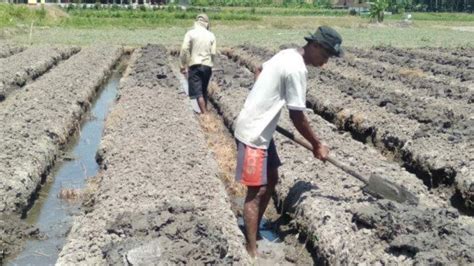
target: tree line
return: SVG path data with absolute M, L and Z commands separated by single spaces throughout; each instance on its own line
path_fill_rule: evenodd
M 430 12 L 473 12 L 474 8 L 474 0 L 388 0 L 388 10 L 392 11 L 396 11 L 400 9 L 407 11 Z

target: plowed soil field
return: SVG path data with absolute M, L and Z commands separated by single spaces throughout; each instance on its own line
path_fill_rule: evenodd
M 413 192 L 420 199 L 417 205 L 403 204 L 374 197 L 364 191 L 364 184 L 333 165 L 315 160 L 311 153 L 275 132 L 274 137 L 283 165 L 280 169 L 280 179 L 273 200 L 277 213 L 268 216 L 270 226 L 288 219 L 294 239 L 302 240 L 302 244 L 289 241 L 288 233 L 278 232 L 286 247 L 269 253 L 273 258 L 254 261 L 246 254 L 244 234 L 238 224 L 238 192 L 232 181 L 232 167 L 224 161 L 231 161 L 234 147 L 228 141 L 234 129 L 234 122 L 254 82 L 253 70 L 275 54 L 276 50 L 248 45 L 221 49 L 210 85 L 210 100 L 214 113 L 222 127 L 212 135 L 205 133 L 210 121 L 195 114 L 179 80 L 175 52 L 160 45 L 148 45 L 134 50 L 120 82 L 118 95 L 107 118 L 96 160 L 100 166 L 99 175 L 88 178 L 88 185 L 81 195 L 81 213 L 76 216 L 59 255 L 58 264 L 112 265 L 189 264 L 285 265 L 314 263 L 327 265 L 350 264 L 474 264 L 474 107 L 474 61 L 471 49 L 446 50 L 442 48 L 408 49 L 377 47 L 370 49 L 348 48 L 344 58 L 333 60 L 320 69 L 308 67 L 307 115 L 313 128 L 328 145 L 333 156 L 366 176 L 376 174 Z M 119 47 L 24 47 L 4 46 L 0 51 L 0 226 L 0 261 L 20 250 L 24 239 L 44 237 L 36 228 L 23 222 L 52 166 L 62 160 L 62 151 L 78 128 L 98 90 L 125 51 Z M 295 132 L 285 109 L 278 124 Z

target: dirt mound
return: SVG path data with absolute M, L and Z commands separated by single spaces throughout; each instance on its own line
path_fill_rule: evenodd
M 403 254 L 412 258 L 414 262 L 423 265 L 446 265 L 454 263 L 461 265 L 474 262 L 474 224 L 460 224 L 458 219 L 459 215 L 457 211 L 453 209 L 428 208 L 424 209 L 401 205 L 390 201 L 382 200 L 374 204 L 361 206 L 353 210 L 354 215 L 353 218 L 360 226 L 369 228 L 375 230 L 380 239 L 389 243 L 389 252 L 396 254 Z
M 74 54 L 80 51 L 80 47 L 55 47 L 38 46 L 29 48 L 22 52 L 4 59 L 0 59 L 0 101 L 3 101 L 10 93 L 24 85 L 25 83 L 42 75 L 61 61 L 67 59 Z
M 1 43 L 0 41 L 0 58 L 8 57 L 12 55 L 20 52 L 26 49 L 26 47 L 14 44 L 11 44 L 7 42 L 2 41 Z M 1 37 L 1 33 L 0 35 Z
M 199 214 L 203 209 L 189 202 L 169 202 L 152 211 L 147 211 L 143 213 L 123 213 L 114 221 L 108 224 L 105 228 L 109 234 L 116 234 L 127 240 L 116 244 L 114 243 L 103 249 L 106 256 L 107 263 L 113 265 L 120 264 L 126 258 L 129 263 L 138 259 L 147 264 L 182 264 L 186 263 L 195 264 L 232 264 L 233 258 L 227 255 L 229 251 L 229 245 L 227 240 L 223 235 L 222 229 L 209 219 Z M 159 256 L 148 258 L 143 254 L 146 245 L 152 245 L 158 252 Z

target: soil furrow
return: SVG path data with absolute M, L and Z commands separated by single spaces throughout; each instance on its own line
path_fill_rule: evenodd
M 330 264 L 374 263 L 426 263 L 426 257 L 416 256 L 421 254 L 403 255 L 404 245 L 410 245 L 403 239 L 412 236 L 406 232 L 397 232 L 392 228 L 385 229 L 403 240 L 391 241 L 383 241 L 377 230 L 384 227 L 378 224 L 368 228 L 354 222 L 353 218 L 357 211 L 370 207 L 378 210 L 385 203 L 376 201 L 362 192 L 360 183 L 340 170 L 330 165 L 326 165 L 313 158 L 311 154 L 276 134 L 275 139 L 284 164 L 280 173 L 281 178 L 277 190 L 277 197 L 283 210 L 290 213 L 302 230 L 308 234 L 323 262 Z M 416 177 L 397 165 L 388 161 L 375 150 L 353 140 L 350 136 L 339 133 L 333 126 L 317 116 L 308 114 L 314 127 L 332 149 L 334 156 L 351 165 L 365 174 L 375 172 L 406 186 L 420 196 L 421 203 L 418 209 L 428 212 L 446 207 L 447 203 L 428 193 L 426 189 Z M 248 93 L 248 83 L 252 84 L 253 76 L 249 71 L 242 70 L 235 63 L 222 59 L 220 64 L 224 69 L 224 74 L 215 73 L 220 89 L 216 91 L 212 98 L 232 131 L 232 122 L 238 114 Z M 440 220 L 448 222 L 455 228 L 459 238 L 466 240 L 471 236 L 465 224 L 457 219 L 443 213 L 425 219 Z M 457 248 L 454 244 L 444 249 L 437 244 L 438 238 L 427 236 L 424 240 L 436 245 L 442 255 L 449 255 Z M 281 126 L 291 127 L 285 111 L 280 119 Z M 465 251 L 472 247 L 472 242 L 464 241 L 460 250 Z M 423 254 L 429 257 L 435 255 L 429 252 Z M 403 247 L 396 251 L 396 244 Z M 450 256 L 447 261 L 458 258 Z M 465 261 L 472 261 L 472 255 Z M 392 211 L 383 209 L 387 214 Z M 415 217 L 416 221 L 423 217 Z M 424 229 L 418 229 L 421 234 Z
M 408 68 L 419 68 L 426 72 L 430 72 L 436 76 L 441 75 L 445 80 L 450 80 L 454 79 L 462 82 L 471 83 L 474 79 L 474 72 L 472 69 L 464 68 L 460 69 L 456 67 L 448 65 L 441 65 L 433 62 L 404 55 L 398 56 L 394 54 L 384 52 L 375 50 L 365 50 L 357 48 L 347 48 L 348 51 L 354 54 L 358 57 L 368 58 L 383 62 L 386 62 L 394 65 L 407 67 Z
M 19 53 L 27 48 L 25 47 L 7 43 L 1 43 L 0 46 L 0 58 L 3 58 L 8 57 L 17 53 Z
M 473 109 L 469 104 L 463 102 L 447 99 L 427 97 L 426 95 L 418 91 L 411 90 L 399 83 L 385 80 L 379 85 L 370 78 L 369 78 L 355 69 L 339 66 L 335 67 L 330 64 L 320 71 L 315 71 L 312 75 L 319 78 L 322 82 L 331 83 L 341 91 L 356 99 L 361 99 L 372 105 L 383 107 L 389 112 L 415 120 L 425 125 L 425 128 L 428 134 L 436 134 L 440 132 L 450 136 L 453 141 L 460 142 L 474 134 L 474 121 L 465 116 Z
M 346 57 L 333 60 L 337 66 L 341 65 L 351 67 L 363 72 L 367 76 L 383 81 L 390 80 L 399 80 L 408 85 L 414 89 L 421 89 L 426 90 L 428 96 L 441 97 L 446 97 L 466 101 L 470 104 L 474 99 L 474 93 L 472 85 L 467 84 L 451 79 L 446 80 L 425 72 L 417 67 L 412 68 L 402 65 L 396 65 L 369 58 L 357 57 L 355 53 L 346 52 Z M 254 45 L 241 45 L 236 47 L 246 52 L 249 55 L 259 55 L 260 59 L 267 60 L 277 51 L 272 49 L 253 46 Z M 281 49 L 296 47 L 298 45 L 291 44 L 281 45 Z M 352 49 L 348 48 L 349 52 Z
M 470 47 L 459 47 L 455 49 L 451 48 L 447 48 L 441 47 L 439 48 L 432 48 L 434 51 L 443 53 L 455 56 L 459 56 L 466 57 L 470 59 L 474 58 L 474 48 Z
M 13 212 L 19 214 L 23 213 L 31 202 L 31 197 L 39 187 L 58 154 L 70 135 L 77 130 L 81 117 L 85 112 L 96 91 L 105 79 L 113 66 L 122 54 L 122 49 L 107 47 L 93 47 L 84 49 L 56 68 L 25 87 L 23 91 L 8 98 L 2 103 L 3 107 L 0 111 L 0 124 L 4 125 L 0 131 L 0 183 L 1 198 L 0 212 L 5 213 Z
M 450 81 L 449 82 L 424 72 L 420 69 L 412 69 L 404 67 L 396 66 L 386 63 L 380 62 L 370 59 L 362 58 L 358 58 L 348 52 L 347 55 L 344 59 L 339 59 L 335 62 L 337 66 L 341 65 L 353 67 L 361 71 L 366 75 L 381 82 L 384 82 L 388 80 L 400 81 L 411 89 L 419 91 L 425 95 L 437 98 L 447 98 L 456 100 L 460 100 L 469 104 L 474 102 L 474 90 L 460 84 L 460 82 Z
M 0 102 L 4 100 L 11 92 L 25 85 L 26 82 L 30 80 L 35 79 L 43 74 L 60 62 L 60 61 L 68 58 L 74 54 L 80 51 L 80 47 L 32 47 L 20 53 L 4 59 L 0 59 Z
M 223 185 L 219 180 L 217 165 L 207 147 L 202 130 L 188 105 L 188 99 L 178 92 L 178 83 L 169 65 L 166 50 L 163 46 L 147 46 L 133 53 L 130 66 L 120 84 L 120 96 L 108 118 L 98 158 L 103 169 L 95 181 L 96 186 L 85 206 L 85 213 L 77 218 L 68 237 L 68 242 L 60 254 L 59 264 L 164 264 L 251 264 L 243 246 L 244 238 L 238 227 Z
M 386 46 L 381 46 L 377 47 L 374 47 L 375 50 L 388 53 L 391 53 L 400 57 L 407 57 L 421 59 L 434 62 L 441 65 L 448 65 L 453 66 L 459 68 L 465 68 L 469 69 L 474 70 L 474 60 L 460 56 L 457 56 L 445 54 L 441 54 L 437 51 L 433 51 L 429 48 L 417 49 L 403 49 L 394 47 Z
M 342 93 L 333 85 L 331 80 L 316 80 L 310 77 L 308 84 L 309 88 L 307 98 L 310 107 L 316 112 L 342 129 L 350 131 L 355 139 L 365 142 L 370 142 L 379 147 L 389 156 L 398 161 L 420 177 L 428 187 L 437 187 L 443 184 L 456 184 L 458 191 L 470 191 L 463 194 L 467 207 L 474 208 L 470 199 L 474 193 L 472 186 L 474 178 L 471 170 L 473 166 L 469 164 L 470 160 L 464 153 L 466 146 L 470 146 L 469 135 L 467 140 L 463 142 L 455 141 L 454 137 L 441 133 L 431 135 L 426 133 L 426 125 L 389 113 L 385 108 L 369 105 L 365 102 Z M 262 56 L 262 48 L 244 47 L 248 51 L 253 51 L 261 54 L 250 55 L 241 48 L 224 51 L 229 57 L 243 65 L 247 65 L 251 68 L 264 62 L 262 58 L 273 54 L 265 49 Z M 455 180 L 463 180 L 463 182 L 454 182 Z M 426 150 L 426 144 L 431 148 Z M 450 160 L 444 160 L 447 156 Z

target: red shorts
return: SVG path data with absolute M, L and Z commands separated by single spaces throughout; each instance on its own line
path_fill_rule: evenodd
M 273 139 L 270 143 L 268 149 L 260 149 L 249 146 L 237 140 L 237 145 L 238 153 L 237 158 L 236 181 L 248 186 L 261 186 L 267 184 L 267 168 L 276 168 L 282 165 L 277 152 Z

